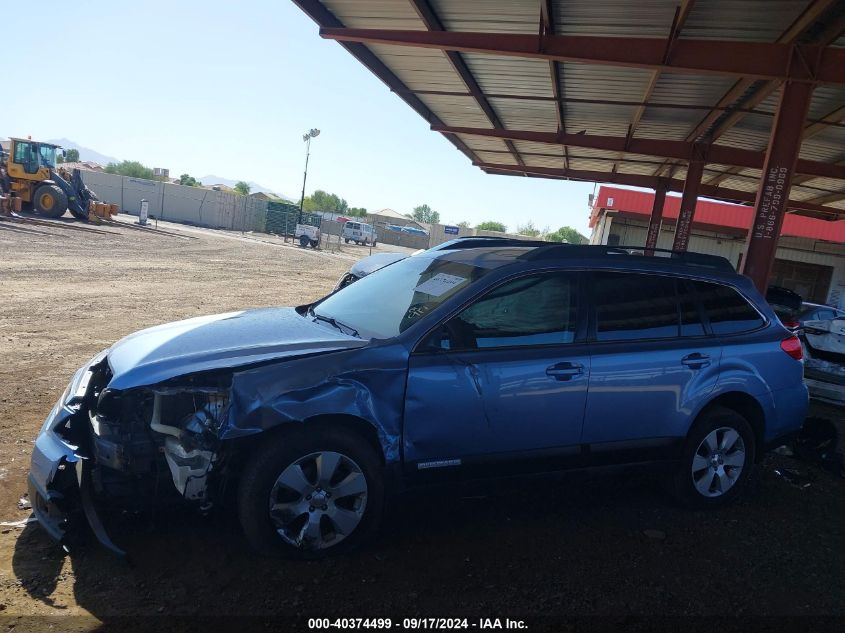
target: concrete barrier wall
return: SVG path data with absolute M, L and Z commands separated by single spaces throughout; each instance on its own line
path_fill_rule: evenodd
M 120 205 L 121 212 L 138 216 L 142 200 L 147 199 L 150 217 L 169 221 L 213 228 L 248 231 L 265 231 L 267 202 L 259 199 L 204 188 L 192 187 L 92 171 L 81 170 L 83 181 L 103 201 Z

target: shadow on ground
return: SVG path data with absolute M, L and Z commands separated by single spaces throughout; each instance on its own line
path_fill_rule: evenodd
M 393 505 L 378 540 L 357 552 L 313 563 L 260 559 L 249 550 L 235 521 L 224 515 L 203 518 L 186 511 L 169 515 L 153 526 L 121 520 L 111 526 L 113 538 L 131 553 L 136 565 L 131 568 L 94 544 L 65 553 L 32 524 L 18 539 L 13 561 L 14 571 L 31 597 L 49 604 L 67 555 L 71 561 L 75 602 L 101 620 L 124 616 L 267 616 L 293 618 L 305 630 L 308 617 L 434 617 L 471 616 L 533 619 L 599 616 L 614 618 L 703 615 L 721 617 L 845 615 L 845 585 L 840 581 L 845 562 L 845 479 L 781 455 L 768 455 L 750 482 L 750 489 L 737 504 L 719 511 L 693 512 L 672 506 L 660 492 L 654 474 L 574 475 L 427 490 L 406 495 Z M 165 625 L 161 617 L 143 625 L 147 631 Z M 784 469 L 798 477 L 788 480 L 782 476 Z

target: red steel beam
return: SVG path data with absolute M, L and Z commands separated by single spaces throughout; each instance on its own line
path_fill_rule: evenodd
M 678 219 L 676 223 L 675 232 L 672 250 L 685 252 L 687 250 L 700 186 L 705 164 L 703 160 L 697 159 L 689 162 L 686 175 L 680 207 Z
M 546 102 L 552 102 L 559 101 L 564 104 L 573 103 L 577 104 L 623 106 L 651 108 L 658 109 L 671 109 L 695 111 L 716 111 L 716 114 L 727 111 L 734 112 L 742 112 L 767 117 L 774 118 L 774 112 L 737 106 L 684 104 L 679 103 L 631 100 L 597 99 L 590 99 L 562 96 L 558 99 L 552 96 L 511 94 L 503 93 L 484 93 L 488 99 L 495 99 Z M 471 93 L 464 91 L 434 90 L 420 89 L 414 90 L 408 89 L 404 92 L 419 95 L 473 97 Z M 845 127 L 845 123 L 835 121 L 830 114 L 820 118 L 807 118 L 806 123 L 818 123 L 826 127 Z
M 704 152 L 703 157 L 706 162 L 746 168 L 759 169 L 763 167 L 765 156 L 764 152 L 717 145 L 694 144 L 686 141 L 640 138 L 627 139 L 623 137 L 595 135 L 583 133 L 562 133 L 501 129 L 476 128 L 436 125 L 432 125 L 430 129 L 449 134 L 458 134 L 543 143 L 655 156 L 672 159 L 687 160 L 699 149 Z M 797 170 L 801 173 L 819 177 L 845 179 L 845 165 L 838 165 L 802 159 L 798 161 Z
M 772 80 L 787 80 L 826 84 L 845 84 L 845 49 L 811 45 L 687 39 L 678 39 L 673 46 L 671 58 L 664 61 L 666 40 L 662 38 L 644 38 L 468 32 L 439 32 L 377 29 L 320 28 L 321 37 L 337 41 L 427 48 L 464 52 L 472 52 L 537 59 L 586 63 L 698 74 L 714 74 Z
M 656 188 L 651 215 L 649 221 L 646 243 L 646 255 L 654 255 L 653 249 L 656 247 L 662 221 L 662 217 L 666 194 L 666 186 Z
M 520 175 L 625 185 L 653 189 L 664 187 L 670 192 L 683 192 L 684 180 L 637 174 L 616 173 L 590 170 L 565 169 L 541 167 L 525 167 L 516 165 L 489 163 L 473 163 L 486 172 L 504 175 Z M 724 188 L 700 184 L 699 195 L 711 198 L 740 203 L 753 204 L 757 198 L 755 192 Z M 811 212 L 817 216 L 828 218 L 845 217 L 845 210 L 796 200 L 789 200 L 788 208 L 792 210 Z
M 748 235 L 746 251 L 743 261 L 742 272 L 753 280 L 758 290 L 765 294 L 774 260 L 778 241 L 787 208 L 792 178 L 801 144 L 804 122 L 813 93 L 813 85 L 789 81 L 784 86 L 780 99 L 755 203 L 755 216 Z

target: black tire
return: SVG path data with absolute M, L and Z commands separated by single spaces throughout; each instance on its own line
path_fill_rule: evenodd
M 301 247 L 305 248 L 309 246 L 310 242 L 310 240 L 308 236 L 304 234 L 300 236 L 299 241 Z
M 376 247 L 377 246 L 377 242 L 375 240 L 372 244 L 373 247 Z
M 67 210 L 68 206 L 67 196 L 57 185 L 45 184 L 38 187 L 35 191 L 33 199 L 33 206 L 36 212 L 40 215 L 51 218 L 59 218 L 63 216 Z
M 731 503 L 742 491 L 754 467 L 757 446 L 754 433 L 746 419 L 734 410 L 721 407 L 713 407 L 703 412 L 690 430 L 685 443 L 681 463 L 668 482 L 670 491 L 677 501 L 691 508 L 713 508 Z M 715 478 L 711 480 L 711 494 L 719 496 L 705 496 L 696 486 L 696 479 L 700 482 L 711 470 L 703 469 L 694 473 L 693 464 L 700 449 L 705 438 L 712 433 L 726 428 L 737 432 L 742 441 L 744 451 L 744 462 L 739 474 L 725 492 L 718 492 L 718 483 Z M 726 465 L 722 465 L 723 472 L 736 472 Z M 728 456 L 731 451 L 726 451 L 724 457 Z M 725 475 L 724 480 L 732 479 Z
M 348 244 L 349 244 L 350 240 L 348 238 L 344 238 L 345 243 Z
M 285 431 L 275 436 L 270 443 L 259 449 L 248 462 L 239 486 L 238 497 L 239 518 L 247 540 L 256 551 L 263 555 L 301 559 L 317 559 L 348 550 L 361 544 L 377 530 L 384 507 L 384 486 L 380 456 L 367 441 L 355 433 L 329 426 L 315 426 L 311 429 L 303 425 L 298 428 Z M 287 468 L 307 455 L 326 451 L 338 452 L 354 461 L 364 476 L 367 486 L 366 504 L 360 521 L 351 533 L 336 544 L 320 549 L 309 549 L 291 544 L 280 536 L 271 520 L 269 506 L 274 483 Z
M 310 242 L 310 246 L 314 249 L 315 249 L 318 247 L 319 241 L 317 240 L 311 240 Z

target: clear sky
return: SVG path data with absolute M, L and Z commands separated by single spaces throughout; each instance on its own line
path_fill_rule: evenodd
M 254 181 L 299 200 L 305 151 L 302 134 L 314 126 L 322 132 L 313 142 L 306 190 L 325 189 L 371 211 L 388 207 L 404 213 L 425 202 L 440 213 L 443 222 L 499 220 L 512 229 L 530 218 L 538 228 L 569 225 L 588 235 L 588 196 L 594 184 L 486 175 L 440 135 L 337 43 L 320 39 L 317 26 L 289 0 L 117 2 L 113 0 L 45 1 L 36 8 L 28 2 L 6 3 L 3 9 L 6 58 L 15 60 L 14 68 L 38 70 L 25 81 L 7 81 L 0 104 L 0 134 L 47 139 L 64 137 L 104 154 L 170 169 L 171 174 L 214 175 Z M 30 28 L 37 16 L 37 33 Z

